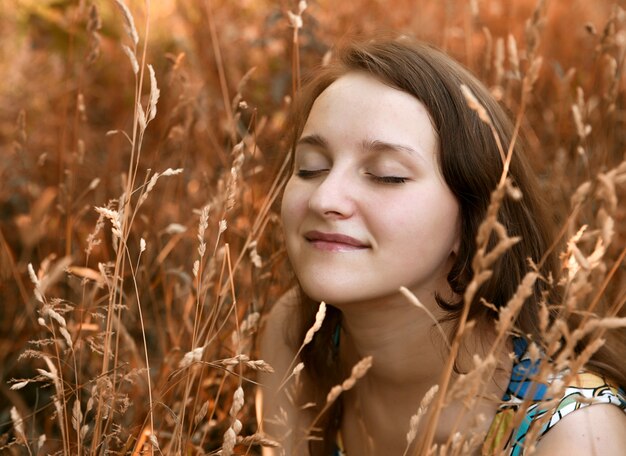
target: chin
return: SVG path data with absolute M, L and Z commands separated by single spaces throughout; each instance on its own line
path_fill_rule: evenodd
M 323 301 L 328 304 L 333 304 L 336 300 L 336 294 L 332 293 L 327 293 L 329 292 L 318 287 L 308 287 L 301 284 L 302 289 L 307 296 L 314 301 L 319 302 Z
M 323 301 L 327 304 L 340 308 L 345 304 L 363 302 L 383 297 L 386 293 L 381 294 L 371 293 L 362 287 L 362 283 L 358 288 L 347 284 L 331 286 L 327 283 L 323 285 L 317 284 L 311 284 L 301 283 L 302 289 L 307 296 L 314 301 L 319 302 Z
M 328 304 L 333 305 L 337 305 L 344 301 L 349 297 L 349 293 L 346 293 L 345 286 L 338 290 L 339 289 L 329 289 L 329 287 L 309 284 L 301 283 L 302 289 L 307 296 L 314 301 L 319 302 L 323 301 Z

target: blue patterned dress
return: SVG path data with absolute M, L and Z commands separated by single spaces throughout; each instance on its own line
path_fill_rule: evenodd
M 531 379 L 540 371 L 540 360 L 532 361 L 528 355 L 526 341 L 516 337 L 514 344 L 515 359 L 509 384 L 489 430 L 484 444 L 482 454 L 489 455 L 502 453 L 513 456 L 520 456 L 524 454 L 524 445 L 525 439 L 534 422 L 541 421 L 542 425 L 537 434 L 538 441 L 565 416 L 575 410 L 595 404 L 614 404 L 626 412 L 626 392 L 598 374 L 584 370 L 573 376 L 564 387 L 562 395 L 553 407 L 546 407 L 546 401 L 552 399 L 548 397 L 548 385 L 535 382 Z M 526 400 L 526 411 L 520 424 L 514 428 L 512 422 L 517 412 Z M 551 378 L 550 382 L 570 376 L 567 371 Z

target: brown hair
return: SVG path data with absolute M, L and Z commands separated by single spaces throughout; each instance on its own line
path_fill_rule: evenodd
M 405 39 L 397 40 L 386 39 L 353 44 L 340 51 L 334 61 L 315 72 L 314 77 L 306 85 L 295 103 L 290 121 L 290 139 L 294 146 L 302 131 L 315 100 L 334 81 L 349 72 L 364 72 L 385 84 L 414 96 L 428 109 L 434 129 L 439 137 L 439 164 L 444 179 L 459 203 L 462 229 L 458 255 L 447 277 L 450 288 L 461 297 L 473 276 L 471 263 L 476 251 L 476 236 L 478 228 L 485 216 L 492 192 L 496 187 L 502 173 L 502 160 L 493 132 L 468 105 L 460 89 L 461 84 L 466 85 L 485 108 L 506 151 L 511 141 L 513 128 L 509 117 L 484 86 L 464 67 L 442 52 L 430 46 Z M 528 259 L 541 266 L 540 272 L 544 278 L 556 278 L 559 268 L 558 249 L 549 250 L 552 240 L 552 225 L 533 172 L 523 152 L 521 142 L 515 141 L 509 176 L 524 196 L 518 201 L 505 197 L 497 216 L 510 236 L 519 236 L 521 240 L 499 258 L 488 281 L 481 286 L 470 308 L 468 318 L 481 322 L 492 321 L 496 313 L 482 303 L 482 298 L 499 309 L 512 296 L 524 275 L 532 269 Z M 302 356 L 311 385 L 321 397 L 342 378 L 332 338 L 342 314 L 330 305 L 324 324 L 312 343 L 303 350 Z M 555 293 L 555 287 L 541 280 L 535 283 L 533 293 L 521 310 L 515 325 L 522 335 L 539 341 L 538 304 L 544 293 Z M 311 454 L 329 454 L 339 423 L 341 412 L 339 402 L 324 421 L 322 440 L 310 444 Z M 300 341 L 312 323 L 318 303 L 313 302 L 302 293 Z M 462 301 L 449 302 L 437 297 L 438 304 L 449 313 L 447 319 L 454 324 L 462 309 Z M 554 303 L 557 296 L 543 296 Z

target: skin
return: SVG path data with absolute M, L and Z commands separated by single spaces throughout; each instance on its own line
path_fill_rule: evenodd
M 410 95 L 391 88 L 364 74 L 352 73 L 341 78 L 327 88 L 315 101 L 296 149 L 294 174 L 286 186 L 282 204 L 282 215 L 288 251 L 292 266 L 305 292 L 314 300 L 324 300 L 342 309 L 362 307 L 367 300 L 376 305 L 389 298 L 397 300 L 398 287 L 405 286 L 420 293 L 424 300 L 432 300 L 433 293 L 447 289 L 446 277 L 459 241 L 459 211 L 457 202 L 441 176 L 437 163 L 438 140 L 425 107 Z M 352 249 L 345 245 L 319 245 L 306 239 L 311 231 L 352 236 L 363 248 Z
M 459 240 L 459 209 L 456 200 L 441 176 L 437 162 L 438 140 L 426 108 L 412 96 L 387 86 L 365 74 L 351 73 L 331 84 L 315 101 L 296 148 L 294 174 L 286 186 L 282 204 L 282 216 L 289 257 L 302 288 L 313 299 L 328 302 L 343 311 L 341 355 L 346 366 L 351 366 L 369 354 L 376 360 L 368 375 L 352 390 L 345 395 L 346 417 L 343 435 L 347 447 L 360 454 L 375 454 L 382 450 L 401 453 L 408 421 L 420 399 L 437 380 L 442 368 L 441 345 L 433 344 L 432 321 L 397 292 L 402 285 L 409 288 L 432 313 L 439 313 L 433 295 L 452 296 L 445 279 L 454 259 Z M 310 232 L 347 235 L 357 240 L 358 248 L 341 243 L 311 240 Z M 388 404 L 397 404 L 392 411 Z
M 447 299 L 453 296 L 446 279 L 458 248 L 460 224 L 458 204 L 442 177 L 437 162 L 438 140 L 425 107 L 411 95 L 392 88 L 363 73 L 349 73 L 331 84 L 315 101 L 296 149 L 294 172 L 285 189 L 282 206 L 282 216 L 288 255 L 301 287 L 310 298 L 332 304 L 342 311 L 340 361 L 347 371 L 364 356 L 373 356 L 373 367 L 344 397 L 344 418 L 340 429 L 348 455 L 404 454 L 409 421 L 427 390 L 438 382 L 445 363 L 445 345 L 433 326 L 432 320 L 397 291 L 405 285 L 437 319 L 443 316 L 435 301 L 435 293 Z M 313 418 L 308 411 L 295 408 L 280 383 L 291 371 L 297 348 L 289 345 L 284 333 L 297 304 L 292 292 L 273 307 L 261 341 L 261 356 L 273 366 L 277 374 L 261 377 L 264 414 L 260 419 L 265 432 L 282 440 L 286 454 L 304 454 L 305 446 L 298 446 Z M 458 415 L 466 412 L 460 400 L 443 409 L 434 441 L 444 444 L 452 433 Z M 480 413 L 486 417 L 483 427 L 488 427 L 497 407 L 497 401 L 482 399 L 458 425 L 457 432 L 469 428 L 473 417 Z M 500 398 L 511 373 L 501 368 L 487 386 L 486 397 Z M 470 366 L 472 354 L 485 355 L 480 343 L 470 340 L 458 358 L 461 366 Z M 290 434 L 284 435 L 285 427 L 271 420 L 285 410 Z M 560 437 L 554 429 L 544 440 L 558 446 Z M 511 367 L 505 351 L 499 354 L 501 365 Z M 264 454 L 282 454 L 267 449 Z M 311 401 L 325 400 L 311 397 Z
M 626 414 L 614 405 L 604 404 L 600 404 L 580 409 L 566 416 L 538 442 L 535 456 L 549 456 L 559 454 L 565 454 L 569 456 L 608 455 L 623 455 L 626 450 Z

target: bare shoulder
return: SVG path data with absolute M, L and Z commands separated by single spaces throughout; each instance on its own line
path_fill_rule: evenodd
M 595 404 L 575 411 L 562 418 L 537 444 L 535 455 L 542 456 L 561 454 L 565 454 L 569 456 L 586 455 L 620 456 L 626 454 L 626 414 L 620 407 L 610 404 Z
M 276 358 L 282 355 L 295 355 L 296 350 L 287 336 L 289 330 L 293 329 L 295 321 L 294 317 L 297 311 L 298 299 L 297 288 L 292 288 L 282 295 L 269 312 L 264 317 L 261 325 L 260 338 L 260 348 L 261 354 L 267 357 L 266 361 L 269 362 L 269 358 Z M 275 369 L 281 366 L 274 366 Z M 275 359 L 275 361 L 280 361 L 280 359 Z
M 295 424 L 303 421 L 302 413 L 295 404 L 289 387 L 291 383 L 287 379 L 296 362 L 297 349 L 288 336 L 289 330 L 293 329 L 298 302 L 297 290 L 294 288 L 285 293 L 273 306 L 270 312 L 264 317 L 259 336 L 259 358 L 269 363 L 274 369 L 274 373 L 265 373 L 259 376 L 259 386 L 257 390 L 257 411 L 258 421 L 262 431 L 269 437 L 279 441 L 284 447 L 280 450 L 274 450 L 264 449 L 263 456 L 270 455 L 292 454 L 293 442 L 295 438 Z

